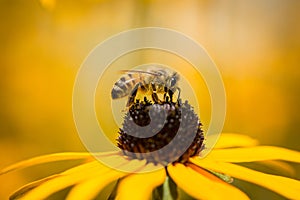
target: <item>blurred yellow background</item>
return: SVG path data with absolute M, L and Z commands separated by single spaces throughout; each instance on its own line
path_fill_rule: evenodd
M 299 104 L 300 100 L 300 52 L 300 1 L 292 0 L 219 1 L 204 1 L 190 0 L 186 1 L 130 0 L 126 1 L 116 0 L 111 1 L 101 0 L 73 1 L 62 0 L 24 1 L 1 0 L 0 59 L 0 156 L 0 167 L 31 157 L 48 153 L 67 151 L 85 151 L 78 137 L 72 117 L 72 90 L 77 71 L 87 55 L 96 45 L 110 36 L 129 29 L 148 26 L 155 26 L 169 28 L 179 31 L 191 37 L 204 46 L 217 65 L 222 75 L 225 85 L 227 97 L 227 115 L 223 132 L 234 132 L 246 134 L 258 139 L 264 144 L 281 146 L 299 150 L 300 116 Z M 13 190 L 32 179 L 42 177 L 46 174 L 55 171 L 54 166 L 35 168 L 12 173 L 0 177 L 0 199 L 6 199 Z M 254 198 L 262 199 L 268 195 L 274 199 L 279 197 L 254 187 L 245 185 L 246 189 L 255 194 Z

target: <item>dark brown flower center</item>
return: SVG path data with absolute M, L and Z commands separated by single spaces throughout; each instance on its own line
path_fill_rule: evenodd
M 122 149 L 124 154 L 134 159 L 146 159 L 148 162 L 166 164 L 176 162 L 186 163 L 190 157 L 198 155 L 203 148 L 204 137 L 199 118 L 194 112 L 192 108 L 187 101 L 182 104 L 179 101 L 175 103 L 171 102 L 157 103 L 153 104 L 146 99 L 143 101 L 134 103 L 129 109 L 125 116 L 122 129 L 120 128 L 118 140 L 117 138 L 118 147 Z M 161 153 L 159 150 L 170 144 L 176 136 L 179 140 L 167 153 Z M 186 147 L 186 141 L 188 137 L 191 141 Z M 177 137 L 175 134 L 181 134 Z M 187 123 L 183 123 L 184 119 Z

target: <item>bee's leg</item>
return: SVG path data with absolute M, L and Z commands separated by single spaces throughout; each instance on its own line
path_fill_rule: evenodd
M 160 101 L 156 92 L 156 88 L 154 84 L 152 83 L 151 82 L 152 94 L 152 98 L 155 103 L 161 103 L 161 101 Z
M 170 101 L 173 102 L 173 96 L 176 91 L 177 90 L 178 90 L 178 94 L 177 101 L 180 97 L 180 93 L 181 91 L 179 87 L 177 87 L 176 86 L 175 91 L 169 89 L 168 92 L 169 98 L 170 96 Z
M 181 99 L 180 98 L 181 89 L 178 87 L 175 88 L 178 90 L 178 96 L 177 100 Z
M 175 92 L 172 92 L 174 91 L 169 89 L 168 92 L 168 94 L 170 98 L 170 101 L 173 102 L 173 96 L 177 89 L 178 91 L 178 95 L 177 100 L 181 99 L 180 98 L 180 93 L 181 91 L 179 87 L 176 87 L 175 90 Z
M 165 101 L 167 103 L 169 103 L 169 98 L 170 97 L 166 96 Z
M 129 107 L 134 103 L 136 95 L 137 95 L 137 92 L 141 85 L 141 83 L 138 83 L 134 88 L 131 93 L 127 102 L 127 103 L 126 107 Z
M 170 98 L 170 102 L 173 102 L 173 96 L 174 92 L 172 90 L 168 90 L 168 93 Z
M 164 101 L 168 102 L 168 96 L 167 98 L 168 88 L 166 87 L 164 87 Z
M 161 102 L 158 97 L 157 93 L 155 92 L 156 93 L 152 93 L 152 98 L 155 103 L 161 103 Z

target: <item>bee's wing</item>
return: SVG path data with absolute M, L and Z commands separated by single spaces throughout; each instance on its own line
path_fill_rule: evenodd
M 148 75 L 146 74 L 153 76 L 159 76 L 162 74 L 153 71 L 149 72 L 150 71 L 136 70 L 120 70 L 121 73 L 132 74 L 144 74 Z
M 118 80 L 121 81 L 121 80 L 125 83 L 133 83 L 134 85 L 138 83 L 139 81 L 140 83 L 142 79 L 141 78 L 141 74 L 149 74 L 147 73 L 142 73 L 146 71 L 134 70 L 121 70 L 119 71 L 122 75 L 123 74 L 121 78 Z

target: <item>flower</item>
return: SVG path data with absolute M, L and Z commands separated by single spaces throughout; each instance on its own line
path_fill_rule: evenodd
M 170 196 L 174 199 L 184 198 L 188 195 L 197 199 L 250 199 L 247 195 L 238 188 L 231 185 L 232 177 L 253 183 L 273 191 L 289 199 L 299 199 L 300 181 L 282 176 L 263 173 L 240 165 L 240 163 L 261 162 L 267 165 L 280 168 L 289 171 L 289 167 L 280 161 L 284 161 L 300 163 L 300 152 L 273 146 L 257 146 L 257 141 L 247 136 L 227 133 L 222 134 L 214 149 L 204 158 L 200 158 L 201 151 L 204 147 L 203 136 L 200 123 L 197 116 L 187 102 L 183 104 L 179 103 L 173 104 L 169 102 L 155 105 L 152 111 L 149 107 L 153 105 L 146 101 L 138 102 L 131 107 L 125 118 L 119 137 L 117 141 L 121 151 L 91 154 L 86 152 L 81 153 L 69 152 L 46 155 L 29 159 L 12 165 L 0 171 L 1 174 L 26 167 L 57 161 L 70 160 L 82 160 L 81 164 L 64 171 L 30 183 L 22 187 L 11 195 L 11 199 L 44 199 L 57 192 L 69 187 L 72 187 L 66 198 L 70 200 L 85 199 L 94 199 L 100 195 L 100 199 L 150 199 L 161 199 L 165 196 Z M 159 149 L 169 143 L 173 138 L 174 131 L 180 123 L 180 117 L 189 119 L 190 124 L 181 124 L 183 132 L 187 134 L 196 133 L 193 143 L 184 151 L 182 155 L 178 156 L 178 150 L 174 149 L 167 154 L 154 153 Z M 167 120 L 157 135 L 150 137 L 140 138 L 131 136 L 128 132 L 135 132 L 139 137 L 142 133 L 131 123 L 134 122 L 145 127 L 151 122 L 149 115 L 153 119 L 152 124 L 158 125 L 161 117 L 162 110 L 166 110 Z M 97 158 L 111 162 L 118 166 L 127 167 L 131 172 L 120 171 L 107 166 L 98 161 Z M 154 166 L 162 166 L 159 170 L 145 172 Z M 152 154 L 143 154 L 143 153 L 155 152 Z M 151 131 L 154 127 L 148 126 Z M 180 138 L 183 143 L 185 138 Z M 194 128 L 190 126 L 194 123 Z
M 196 156 L 189 159 L 187 164 L 176 163 L 175 165 L 171 164 L 164 169 L 147 173 L 125 173 L 110 168 L 102 164 L 89 153 L 68 152 L 45 155 L 29 159 L 12 165 L 0 171 L 1 175 L 2 174 L 15 170 L 35 165 L 57 161 L 70 160 L 85 160 L 82 164 L 57 174 L 30 183 L 17 190 L 11 197 L 11 199 L 16 199 L 21 197 L 25 199 L 44 199 L 54 193 L 70 186 L 73 186 L 66 199 L 93 199 L 108 185 L 117 180 L 117 188 L 111 188 L 111 191 L 116 190 L 116 199 L 146 199 L 151 196 L 153 190 L 163 184 L 168 176 L 183 190 L 191 196 L 198 199 L 226 199 L 229 197 L 232 199 L 248 199 L 247 195 L 237 188 L 224 181 L 213 174 L 210 171 L 226 174 L 235 178 L 247 181 L 259 185 L 275 192 L 289 199 L 299 199 L 300 181 L 282 176 L 267 174 L 260 172 L 238 165 L 237 163 L 253 162 L 275 160 L 280 160 L 300 163 L 300 153 L 283 148 L 270 146 L 256 146 L 256 141 L 244 135 L 223 133 L 215 148 L 211 151 L 209 155 L 202 159 Z M 118 152 L 111 152 L 109 153 L 98 153 L 99 156 L 115 159 L 120 163 L 133 166 L 147 168 L 151 163 L 146 164 L 144 161 L 136 160 L 129 160 Z M 106 194 L 107 197 L 112 194 Z

